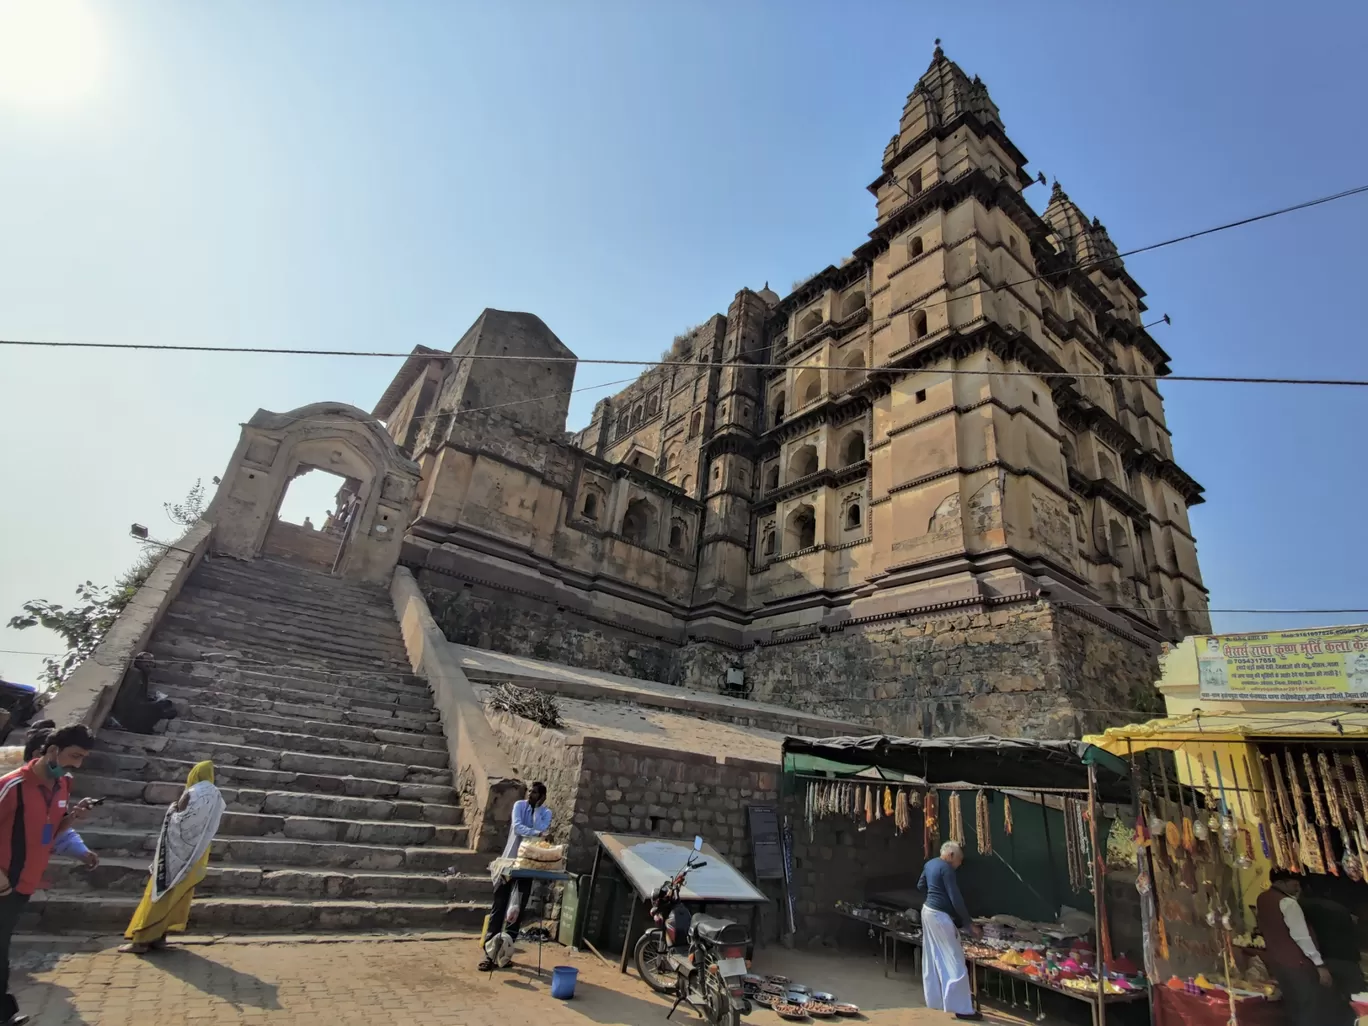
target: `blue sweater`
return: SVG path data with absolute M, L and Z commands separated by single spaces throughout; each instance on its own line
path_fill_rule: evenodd
M 926 893 L 925 906 L 950 915 L 960 927 L 968 927 L 972 921 L 958 887 L 955 869 L 944 859 L 935 856 L 926 863 L 918 882 L 917 889 Z

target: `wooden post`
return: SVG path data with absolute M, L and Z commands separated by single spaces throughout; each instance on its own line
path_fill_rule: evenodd
M 620 972 L 625 974 L 634 946 L 634 933 L 638 916 L 639 908 L 642 903 L 635 889 L 629 881 L 628 886 L 632 901 L 627 931 L 621 956 L 620 967 Z
M 1109 945 L 1104 942 L 1105 924 L 1105 883 L 1106 851 L 1098 842 L 1098 819 L 1100 811 L 1096 791 L 1096 765 L 1088 763 L 1088 786 L 1089 828 L 1093 859 L 1093 884 L 1096 927 L 1095 931 L 1096 947 L 1095 955 L 1097 978 L 1097 1005 L 1095 1017 L 1096 1026 L 1106 1026 L 1105 985 L 1106 960 L 1104 954 Z
M 587 893 L 580 897 L 570 947 L 575 948 L 583 940 L 597 882 L 599 870 L 603 852 L 602 845 L 596 841 L 595 855 L 588 884 Z

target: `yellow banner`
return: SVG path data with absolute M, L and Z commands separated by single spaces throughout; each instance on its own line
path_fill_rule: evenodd
M 1368 625 L 1253 634 L 1214 636 L 1196 639 L 1201 698 L 1215 700 L 1306 701 L 1330 701 L 1368 697 Z

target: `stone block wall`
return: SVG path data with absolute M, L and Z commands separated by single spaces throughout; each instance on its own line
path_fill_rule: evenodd
M 424 577 L 424 592 L 434 618 L 449 641 L 526 657 L 543 659 L 583 668 L 658 681 L 674 681 L 676 645 L 615 627 L 566 610 L 562 611 L 539 599 L 476 585 L 440 587 Z
M 874 724 L 889 733 L 915 736 L 997 734 L 1006 736 L 1073 737 L 1146 714 L 1157 700 L 1153 685 L 1158 676 L 1157 655 L 1141 639 L 1122 635 L 1067 608 L 1037 603 L 962 614 L 949 613 L 824 633 L 799 640 L 762 645 L 745 654 L 745 671 L 754 699 L 786 705 L 848 721 Z
M 592 857 L 594 831 L 607 831 L 690 839 L 699 834 L 747 876 L 753 872 L 745 806 L 757 802 L 772 802 L 778 798 L 779 766 L 662 750 L 586 737 L 584 743 L 578 796 L 571 836 L 572 858 Z M 582 872 L 590 867 L 581 862 Z
M 574 666 L 712 691 L 720 689 L 728 667 L 740 661 L 753 699 L 903 735 L 1073 737 L 1160 713 L 1154 682 L 1158 676 L 1157 654 L 1144 639 L 1109 626 L 1069 606 L 1043 601 L 1000 606 L 980 611 L 940 611 L 835 630 L 806 628 L 790 639 L 774 631 L 768 639 L 741 652 L 699 638 L 683 642 L 640 634 L 542 600 L 479 585 L 436 587 L 448 577 L 424 578 L 424 591 L 436 620 L 450 641 Z
M 524 784 L 539 780 L 547 785 L 547 803 L 553 815 L 549 841 L 558 844 L 567 844 L 571 842 L 581 776 L 581 740 L 562 731 L 546 728 L 515 715 L 490 709 L 486 705 L 486 716 L 500 746 Z

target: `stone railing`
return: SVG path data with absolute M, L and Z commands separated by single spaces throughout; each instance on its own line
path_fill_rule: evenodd
M 201 519 L 172 547 L 166 548 L 147 579 L 116 618 L 100 644 L 89 658 L 77 666 L 45 708 L 45 714 L 60 725 L 82 721 L 93 730 L 98 730 L 110 713 L 133 657 L 146 648 L 157 625 L 208 548 L 213 526 Z
M 512 765 L 499 744 L 472 685 L 450 651 L 447 640 L 435 622 L 411 572 L 403 566 L 396 567 L 391 586 L 391 594 L 413 672 L 425 676 L 441 716 L 456 787 L 469 816 L 470 846 L 478 851 L 495 852 L 502 848 L 514 803 L 522 796 L 522 786 Z

